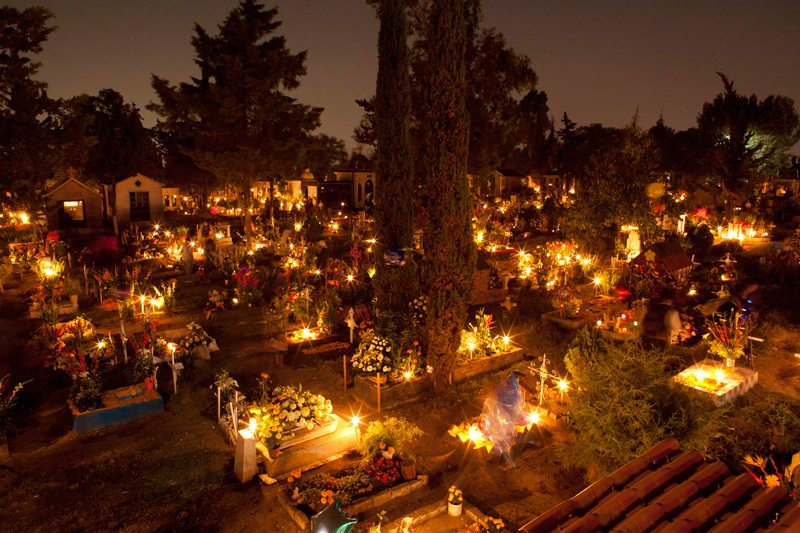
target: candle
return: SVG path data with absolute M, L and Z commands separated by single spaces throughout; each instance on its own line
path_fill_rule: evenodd
M 142 314 L 146 313 L 145 312 L 145 296 L 141 296 L 140 298 L 142 309 Z

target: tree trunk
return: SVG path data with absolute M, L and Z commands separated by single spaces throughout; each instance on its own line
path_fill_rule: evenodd
M 248 251 L 253 249 L 253 239 L 251 211 L 251 198 L 250 181 L 249 176 L 245 176 L 244 203 L 244 221 L 247 240 Z
M 275 216 L 274 209 L 274 178 L 270 177 L 269 182 L 269 196 L 267 202 L 269 206 L 269 211 L 270 223 L 273 228 L 275 224 L 274 221 L 274 214 Z

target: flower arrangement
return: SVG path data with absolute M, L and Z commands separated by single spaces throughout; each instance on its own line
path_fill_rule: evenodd
M 240 272 L 234 275 L 234 279 L 236 284 L 235 292 L 239 300 L 243 303 L 249 305 L 263 301 L 263 295 L 260 289 L 262 285 L 259 280 L 256 272 L 248 270 L 247 272 Z
M 319 474 L 311 476 L 301 476 L 299 471 L 293 471 L 287 480 L 292 499 L 299 504 L 307 506 L 313 512 L 318 512 L 321 508 L 338 499 L 342 506 L 346 506 L 359 495 L 370 491 L 374 488 L 368 476 L 362 469 L 344 471 L 339 475 Z
M 429 301 L 426 296 L 420 296 L 409 302 L 409 306 L 412 316 L 413 320 L 417 323 L 421 323 L 425 318 L 427 314 L 427 308 Z
M 454 505 L 459 505 L 463 503 L 463 498 L 462 491 L 454 485 L 449 488 L 448 497 L 448 502 Z
M 320 423 L 326 422 L 332 410 L 331 402 L 320 395 L 315 395 L 308 391 L 304 391 L 301 384 L 299 387 L 289 386 L 280 386 L 273 389 L 267 409 L 272 409 L 273 413 L 277 412 L 277 416 L 288 428 L 292 426 L 312 429 L 315 422 Z
M 261 442 L 269 449 L 276 449 L 280 447 L 282 441 L 284 429 L 284 423 L 274 411 L 270 413 L 263 413 L 259 408 L 257 411 L 253 408 L 249 409 L 252 414 L 265 415 L 255 419 L 255 432 L 259 437 Z
M 239 386 L 238 382 L 229 374 L 228 370 L 224 369 L 215 376 L 215 381 L 211 388 L 218 388 L 220 397 L 222 400 L 227 402 L 229 398 L 233 397 L 235 392 Z
M 201 326 L 194 322 L 192 322 L 186 325 L 190 333 L 180 342 L 180 346 L 188 352 L 190 352 L 197 346 L 206 346 L 214 340 Z
M 709 344 L 711 352 L 727 360 L 734 360 L 744 355 L 744 347 L 746 340 L 750 333 L 751 325 L 749 321 L 744 320 L 740 320 L 741 314 L 737 313 L 731 318 L 722 317 L 717 320 L 707 320 L 706 325 L 709 331 L 703 338 L 710 338 Z
M 393 485 L 401 478 L 400 469 L 400 461 L 397 459 L 388 459 L 383 457 L 373 456 L 364 464 L 363 469 L 373 483 L 377 485 Z
M 227 299 L 227 291 L 223 290 L 220 291 L 214 290 L 209 292 L 209 297 L 208 306 L 212 309 L 224 309 Z
M 72 381 L 69 398 L 73 403 L 76 409 L 81 412 L 92 410 L 99 407 L 101 382 L 99 372 L 98 357 L 91 358 L 87 361 L 83 353 L 77 352 L 75 357 L 67 358 L 66 369 Z
M 744 465 L 754 466 L 761 470 L 761 475 L 754 474 L 752 470 L 746 466 L 744 467 L 758 483 L 765 489 L 776 487 L 780 487 L 784 488 L 791 498 L 797 501 L 800 500 L 797 489 L 793 486 L 792 480 L 788 473 L 784 474 L 776 465 L 772 458 L 763 458 L 758 455 L 746 455 L 743 461 Z
M 456 355 L 461 359 L 466 359 L 481 358 L 501 350 L 500 339 L 491 335 L 492 315 L 485 314 L 482 308 L 475 316 L 476 324 L 468 330 L 463 330 L 461 334 L 461 341 Z
M 20 383 L 8 391 L 8 382 L 10 375 L 5 375 L 0 381 L 0 436 L 4 435 L 8 430 L 11 425 L 11 412 L 16 403 L 18 394 L 22 389 L 26 383 L 30 381 Z
M 487 531 L 490 533 L 500 533 L 505 526 L 503 520 L 498 518 L 487 517 L 486 520 Z
M 352 366 L 357 372 L 370 374 L 382 372 L 387 374 L 393 370 L 392 355 L 392 345 L 390 340 L 370 330 L 362 336 L 361 340 L 357 349 L 351 359 Z

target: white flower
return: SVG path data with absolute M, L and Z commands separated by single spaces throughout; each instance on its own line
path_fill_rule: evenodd
M 379 360 L 377 361 L 382 361 L 384 358 L 385 357 L 381 354 L 382 355 L 378 355 L 377 359 Z
M 372 367 L 371 365 L 367 367 L 367 370 L 370 372 L 374 371 L 373 370 L 373 365 Z
M 384 372 L 388 372 L 390 371 L 390 367 L 386 366 L 384 366 L 383 369 Z

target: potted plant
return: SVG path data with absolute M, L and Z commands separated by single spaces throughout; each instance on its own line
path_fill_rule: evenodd
M 462 491 L 454 485 L 449 488 L 448 497 L 448 514 L 454 517 L 462 515 L 463 500 Z
M 368 331 L 362 338 L 358 348 L 351 359 L 352 366 L 357 372 L 365 374 L 372 380 L 378 382 L 377 373 L 389 374 L 393 369 L 392 356 L 392 344 L 390 340 L 372 331 Z M 380 383 L 386 382 L 386 375 L 380 377 Z
M 405 457 L 401 464 L 401 474 L 404 480 L 412 480 L 416 478 L 416 470 L 415 459 L 412 455 L 407 452 Z
M 734 368 L 736 359 L 744 355 L 744 348 L 746 340 L 750 333 L 751 325 L 749 321 L 744 320 L 740 320 L 740 314 L 736 313 L 732 318 L 721 317 L 716 320 L 707 320 L 708 333 L 703 337 L 708 339 L 710 336 L 709 347 L 711 353 L 719 356 L 724 359 L 727 367 Z

